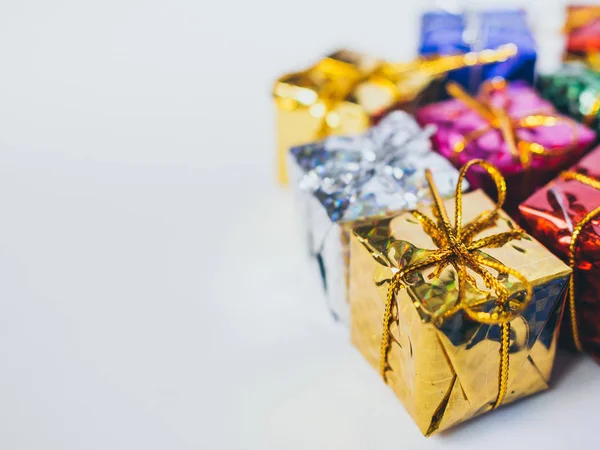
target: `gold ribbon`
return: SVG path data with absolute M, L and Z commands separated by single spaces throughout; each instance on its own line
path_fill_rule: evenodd
M 450 71 L 472 66 L 490 64 L 490 63 L 503 62 L 517 55 L 518 49 L 516 45 L 509 43 L 500 46 L 494 49 L 486 49 L 479 51 L 473 51 L 462 54 L 448 55 L 438 55 L 431 57 L 420 57 L 409 63 L 386 63 L 387 66 L 398 73 L 413 71 L 421 71 L 433 75 L 441 75 Z
M 457 83 L 449 82 L 446 89 L 450 95 L 478 113 L 489 125 L 469 133 L 453 145 L 453 152 L 455 156 L 464 151 L 467 145 L 474 140 L 478 139 L 492 130 L 500 130 L 512 156 L 519 158 L 521 164 L 526 171 L 530 169 L 533 155 L 548 157 L 562 156 L 570 152 L 577 144 L 578 140 L 576 124 L 565 118 L 554 114 L 531 114 L 521 118 L 510 118 L 505 106 L 497 107 L 492 104 L 489 94 L 495 90 L 505 90 L 507 85 L 505 80 L 491 80 L 482 85 L 480 99 L 476 99 L 464 91 Z M 560 123 L 567 123 L 573 128 L 573 143 L 563 149 L 550 151 L 541 144 L 520 139 L 517 135 L 518 129 L 528 129 L 543 126 L 555 126 Z
M 570 266 L 573 271 L 569 280 L 569 305 L 570 319 L 574 343 L 578 351 L 582 351 L 582 345 L 576 315 L 575 294 L 576 290 L 575 281 L 576 255 L 577 247 L 582 230 L 591 222 L 600 215 L 600 206 L 585 215 L 577 224 L 572 231 L 568 257 Z M 569 171 L 561 173 L 561 178 L 565 180 L 574 180 L 598 190 L 600 190 L 600 181 L 577 172 Z
M 431 267 L 436 267 L 431 277 L 439 277 L 442 271 L 449 265 L 453 267 L 458 275 L 458 300 L 455 306 L 450 305 L 441 320 L 463 310 L 469 318 L 482 324 L 499 325 L 501 333 L 500 346 L 500 358 L 498 378 L 498 392 L 493 408 L 501 404 L 505 396 L 508 382 L 510 335 L 510 321 L 520 315 L 530 302 L 533 294 L 533 286 L 524 275 L 497 261 L 486 258 L 480 249 L 501 247 L 509 241 L 522 238 L 525 234 L 520 228 L 495 234 L 476 240 L 477 235 L 483 231 L 494 227 L 506 197 L 506 182 L 497 168 L 483 160 L 472 160 L 460 170 L 456 188 L 454 226 L 450 222 L 447 213 L 429 170 L 426 175 L 434 203 L 433 210 L 436 221 L 416 210 L 412 213 L 438 248 L 421 260 L 400 268 L 393 276 L 388 287 L 381 342 L 380 374 L 387 383 L 388 357 L 390 346 L 390 328 L 397 292 L 408 284 L 405 278 Z M 498 200 L 493 210 L 482 213 L 467 225 L 462 226 L 462 183 L 468 171 L 472 166 L 479 166 L 486 170 L 496 185 L 498 192 Z M 464 300 L 468 282 L 477 289 L 476 279 L 468 271 L 479 275 L 488 290 L 484 299 L 469 303 Z M 524 296 L 511 296 L 509 290 L 487 268 L 502 274 L 511 275 L 520 281 L 524 286 Z M 496 296 L 495 306 L 488 312 L 481 307 L 488 302 L 492 293 Z

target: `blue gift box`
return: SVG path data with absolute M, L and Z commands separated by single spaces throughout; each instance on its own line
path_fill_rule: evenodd
M 421 56 L 451 55 L 496 48 L 508 44 L 515 44 L 518 51 L 516 56 L 501 62 L 463 68 L 449 73 L 448 79 L 459 83 L 471 92 L 476 92 L 478 87 L 484 80 L 501 77 L 511 81 L 523 80 L 533 85 L 535 76 L 536 46 L 533 36 L 527 25 L 526 13 L 522 10 L 503 10 L 456 14 L 445 11 L 435 11 L 424 13 L 422 21 L 419 52 Z

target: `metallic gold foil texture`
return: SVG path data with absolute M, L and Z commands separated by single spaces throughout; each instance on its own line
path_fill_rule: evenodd
M 547 388 L 554 359 L 566 285 L 571 271 L 567 266 L 522 230 L 479 189 L 464 196 L 460 205 L 453 198 L 443 202 L 446 211 L 458 211 L 455 218 L 446 218 L 448 225 L 442 227 L 442 219 L 428 208 L 419 213 L 409 212 L 356 224 L 351 237 L 350 292 L 352 341 L 372 366 L 383 370 L 384 379 L 401 401 L 422 432 L 428 436 L 493 409 Z M 397 275 L 416 264 L 422 264 L 423 271 L 412 271 L 399 281 Z M 486 282 L 481 264 L 494 274 Z M 401 282 L 404 288 L 389 287 L 391 282 Z
M 494 49 L 489 49 L 479 52 L 469 52 L 456 55 L 423 57 L 407 63 L 392 63 L 347 50 L 335 52 L 306 70 L 285 75 L 277 80 L 273 89 L 277 120 L 277 168 L 279 181 L 285 185 L 288 180 L 286 157 L 289 148 L 322 139 L 331 135 L 347 135 L 361 133 L 379 120 L 393 108 L 412 112 L 419 106 L 438 99 L 442 80 L 448 72 L 465 67 L 490 64 L 494 62 L 507 60 L 516 54 L 516 46 L 505 45 Z

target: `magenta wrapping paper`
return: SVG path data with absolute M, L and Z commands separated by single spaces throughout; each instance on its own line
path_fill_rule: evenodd
M 473 159 L 484 159 L 498 167 L 507 179 L 509 205 L 515 205 L 552 179 L 562 170 L 577 161 L 595 140 L 595 133 L 587 127 L 558 114 L 552 104 L 540 97 L 536 91 L 523 82 L 508 83 L 504 89 L 490 89 L 487 100 L 492 107 L 504 109 L 510 118 L 517 119 L 533 115 L 549 115 L 559 117 L 565 122 L 559 121 L 555 126 L 542 126 L 526 129 L 515 129 L 515 135 L 518 139 L 538 143 L 545 148 L 549 156 L 533 155 L 530 169 L 526 175 L 520 159 L 512 154 L 500 130 L 491 129 L 481 137 L 468 143 L 463 151 L 459 153 L 454 152 L 455 145 L 463 141 L 464 137 L 477 130 L 489 127 L 490 123 L 477 112 L 458 99 L 452 99 L 428 105 L 417 111 L 416 118 L 421 125 L 434 124 L 438 129 L 432 138 L 435 149 L 459 167 Z M 469 181 L 473 188 L 481 188 L 488 190 L 481 172 L 473 171 Z M 570 147 L 573 147 L 566 154 L 558 155 Z M 485 100 L 480 92 L 478 99 Z M 495 192 L 488 192 L 493 196 Z

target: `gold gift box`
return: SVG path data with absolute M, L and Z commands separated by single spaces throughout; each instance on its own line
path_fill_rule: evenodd
M 440 311 L 453 302 L 458 303 L 457 270 L 450 265 L 440 274 L 432 275 L 434 269 L 427 269 L 405 289 L 398 290 L 389 328 L 390 338 L 385 379 L 402 402 L 424 435 L 428 436 L 493 409 L 499 397 L 500 351 L 500 325 L 478 323 L 460 309 L 449 316 L 440 316 Z M 480 251 L 523 275 L 533 287 L 531 301 L 524 311 L 509 322 L 508 369 L 505 397 L 501 403 L 505 404 L 547 388 L 555 355 L 558 330 L 563 310 L 565 288 L 571 270 L 535 240 L 526 235 L 522 239 L 510 241 L 498 248 L 484 248 Z M 399 268 L 399 260 L 407 264 L 423 249 L 435 249 L 432 239 L 409 211 L 390 218 L 362 223 L 354 228 L 351 243 L 350 292 L 352 342 L 375 368 L 381 368 L 381 343 L 387 294 L 390 281 Z M 494 204 L 481 190 L 463 196 L 463 223 L 470 222 L 482 212 L 492 210 Z M 515 229 L 511 219 L 502 210 L 494 228 L 481 232 L 478 238 Z M 501 281 L 513 296 L 519 287 L 507 277 Z M 464 297 L 482 296 L 485 292 L 470 287 Z M 454 198 L 443 202 L 449 212 L 454 208 Z M 485 301 L 494 302 L 488 296 Z
M 417 59 L 408 63 L 391 63 L 348 50 L 342 50 L 329 55 L 307 70 L 284 75 L 274 83 L 273 93 L 277 114 L 277 151 L 278 157 L 277 170 L 280 183 L 287 184 L 286 154 L 291 147 L 322 139 L 330 135 L 349 135 L 362 133 L 388 111 L 397 108 L 411 113 L 420 105 L 437 99 L 443 76 L 449 71 L 462 67 L 504 61 L 518 53 L 516 47 L 510 44 L 495 49 L 456 55 Z

